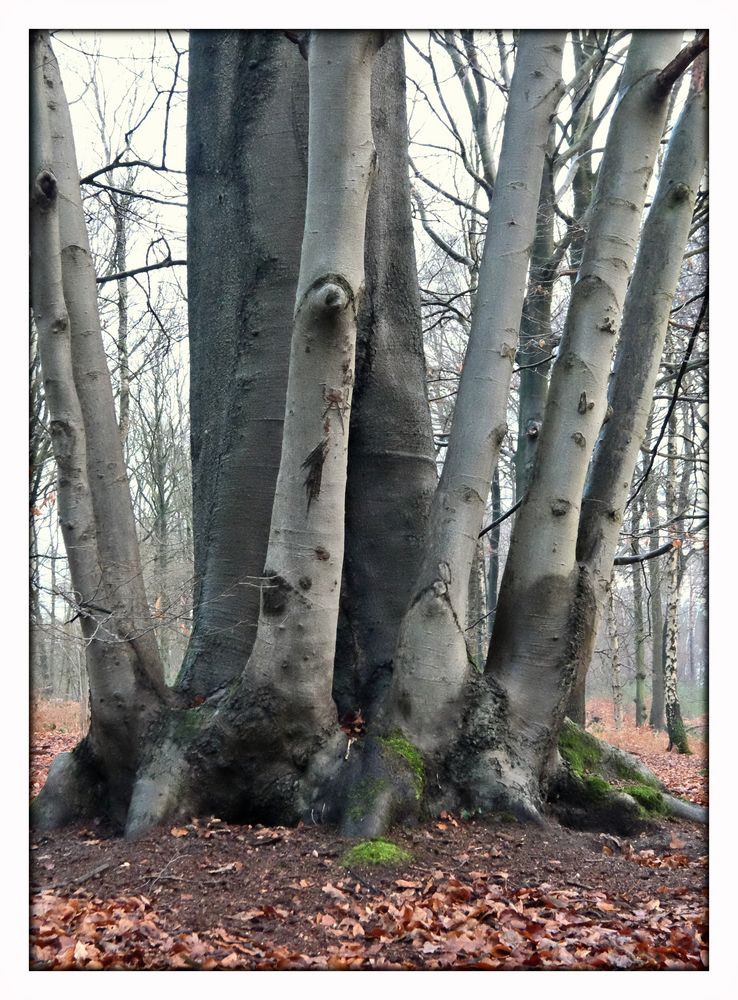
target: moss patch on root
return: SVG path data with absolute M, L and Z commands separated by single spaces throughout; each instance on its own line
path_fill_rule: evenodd
M 594 737 L 567 719 L 560 734 L 559 750 L 564 766 L 553 789 L 552 805 L 562 822 L 575 828 L 608 830 L 625 835 L 635 834 L 651 817 L 668 815 L 669 810 L 656 782 L 644 775 L 618 751 L 601 745 Z
M 631 796 L 645 812 L 650 815 L 667 815 L 669 810 L 661 793 L 657 790 L 645 784 L 626 785 L 620 790 Z
M 401 733 L 397 732 L 385 737 L 381 737 L 378 742 L 383 746 L 402 758 L 411 769 L 417 800 L 421 799 L 425 783 L 425 767 L 421 753 Z
M 344 853 L 340 861 L 345 867 L 360 866 L 395 866 L 405 864 L 412 860 L 412 856 L 409 852 L 389 841 L 381 839 L 375 839 L 358 843 Z
M 635 786 L 643 786 L 658 792 L 659 786 L 657 780 L 650 778 L 637 769 L 630 766 L 623 762 L 616 760 L 614 766 L 617 777 L 622 780 L 626 781 Z
M 366 778 L 357 781 L 350 792 L 348 808 L 348 816 L 353 820 L 358 821 L 371 812 L 379 796 L 386 787 L 386 781 L 380 777 Z
M 597 740 L 581 728 L 566 720 L 559 736 L 559 752 L 573 774 L 579 777 L 583 777 L 585 773 L 597 770 L 602 758 L 602 752 Z
M 595 774 L 590 774 L 583 777 L 583 783 L 586 797 L 591 801 L 596 802 L 604 801 L 613 790 L 611 785 L 599 775 Z

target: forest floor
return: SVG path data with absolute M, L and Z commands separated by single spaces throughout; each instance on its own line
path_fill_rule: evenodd
M 682 969 L 707 969 L 707 851 L 705 827 L 685 821 L 661 820 L 631 839 L 568 829 L 552 821 L 537 829 L 502 816 L 465 820 L 445 814 L 412 830 L 392 832 L 392 841 L 409 853 L 410 859 L 392 868 L 348 868 L 341 858 L 350 844 L 329 828 L 305 824 L 293 829 L 228 824 L 216 818 L 199 819 L 129 843 L 94 824 L 31 837 L 31 969 L 41 969 Z M 693 739 L 693 756 L 666 753 L 667 737 L 627 724 L 615 733 L 604 702 L 588 706 L 595 734 L 639 755 L 678 796 L 706 804 L 706 744 Z M 81 734 L 69 710 L 46 708 L 34 715 L 31 761 L 31 795 L 41 787 L 53 754 L 73 746 Z M 690 720 L 697 737 L 705 720 Z

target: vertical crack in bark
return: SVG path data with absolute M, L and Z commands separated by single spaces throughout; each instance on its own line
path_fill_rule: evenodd
M 307 472 L 304 482 L 307 498 L 307 509 L 309 510 L 312 502 L 320 496 L 323 467 L 329 446 L 328 438 L 323 438 L 309 454 L 303 462 L 300 467 Z

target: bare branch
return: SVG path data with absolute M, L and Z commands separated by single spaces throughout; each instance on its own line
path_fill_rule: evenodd
M 95 278 L 98 285 L 111 281 L 117 281 L 143 273 L 174 266 L 186 266 L 188 262 L 184 259 L 180 260 L 174 260 L 169 258 L 154 264 L 132 269 L 122 272 Z
M 660 72 L 656 78 L 656 87 L 659 94 L 668 91 L 677 80 L 697 57 L 709 47 L 708 31 L 702 31 Z

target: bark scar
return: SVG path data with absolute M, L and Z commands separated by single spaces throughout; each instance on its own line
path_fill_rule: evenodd
M 300 467 L 308 471 L 304 481 L 307 497 L 307 510 L 309 511 L 311 503 L 320 495 L 322 479 L 322 472 L 329 445 L 327 438 L 323 438 L 319 443 L 309 454 Z

